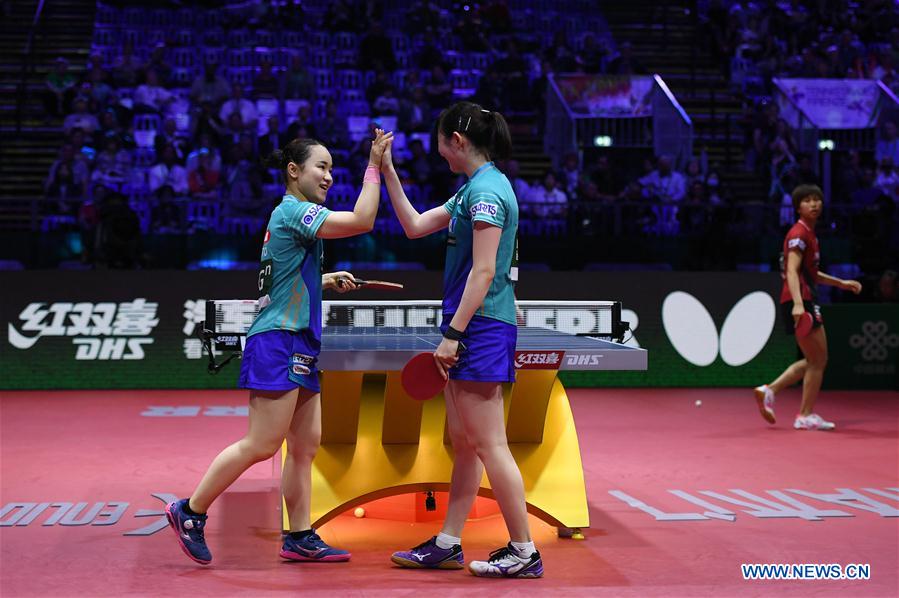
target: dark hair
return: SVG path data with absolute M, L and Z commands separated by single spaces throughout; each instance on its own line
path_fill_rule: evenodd
M 280 149 L 273 151 L 265 161 L 267 167 L 277 169 L 281 172 L 284 183 L 287 183 L 287 168 L 290 161 L 300 166 L 308 159 L 311 147 L 318 145 L 325 146 L 320 142 L 311 138 L 296 138 Z
M 475 103 L 463 101 L 455 104 L 442 112 L 438 121 L 438 132 L 448 139 L 455 131 L 468 138 L 474 146 L 485 153 L 490 160 L 509 158 L 512 149 L 511 135 L 505 119 L 499 112 L 487 110 Z
M 794 189 L 792 193 L 792 203 L 794 211 L 798 212 L 802 199 L 810 195 L 815 195 L 823 202 L 824 197 L 821 189 L 819 186 L 811 184 L 801 184 Z

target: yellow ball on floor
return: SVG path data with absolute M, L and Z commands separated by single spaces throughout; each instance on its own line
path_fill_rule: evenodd
M 361 507 L 357 507 L 354 512 L 355 517 L 359 518 L 363 518 L 365 515 L 365 510 Z

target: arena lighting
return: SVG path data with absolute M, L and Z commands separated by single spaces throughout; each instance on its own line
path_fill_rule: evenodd
M 605 135 L 599 135 L 594 138 L 594 147 L 612 147 L 612 137 Z
M 835 142 L 831 139 L 820 139 L 818 142 L 818 147 L 819 151 L 833 151 L 835 148 Z

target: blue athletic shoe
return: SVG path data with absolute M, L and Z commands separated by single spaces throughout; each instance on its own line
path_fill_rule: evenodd
M 538 551 L 533 552 L 528 558 L 520 557 L 515 549 L 510 544 L 505 547 L 491 552 L 487 561 L 472 561 L 469 566 L 469 570 L 473 575 L 481 577 L 532 578 L 538 578 L 543 576 L 542 560 Z
M 281 557 L 288 560 L 298 561 L 344 562 L 350 560 L 351 554 L 347 551 L 331 547 L 322 540 L 314 530 L 299 540 L 291 538 L 289 535 L 285 535 L 280 553 Z
M 168 504 L 165 508 L 166 517 L 170 525 L 175 532 L 182 550 L 195 562 L 205 565 L 211 563 L 212 557 L 205 541 L 204 530 L 208 515 L 189 515 L 183 510 L 188 503 L 189 499 L 182 499 Z
M 462 569 L 464 565 L 464 557 L 460 545 L 455 545 L 448 549 L 441 548 L 437 545 L 436 536 L 408 551 L 395 552 L 391 558 L 392 562 L 402 567 L 409 568 L 452 569 Z

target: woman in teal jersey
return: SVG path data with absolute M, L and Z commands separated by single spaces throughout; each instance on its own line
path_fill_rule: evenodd
M 353 277 L 347 271 L 321 275 L 322 239 L 342 238 L 369 232 L 373 227 L 380 199 L 380 166 L 383 154 L 391 145 L 393 136 L 378 129 L 371 148 L 369 165 L 354 210 L 333 212 L 322 206 L 332 182 L 332 159 L 326 147 L 312 139 L 296 139 L 272 155 L 270 163 L 282 171 L 287 187 L 281 203 L 273 210 L 264 238 L 259 276 L 260 312 L 249 331 L 241 367 L 240 386 L 250 389 L 248 431 L 245 437 L 227 447 L 216 457 L 191 496 L 168 504 L 165 512 L 183 551 L 196 562 L 207 565 L 212 559 L 203 533 L 210 504 L 253 464 L 274 456 L 286 438 L 288 447 L 282 475 L 282 491 L 287 507 L 291 531 L 284 537 L 280 555 L 285 559 L 299 561 L 347 561 L 350 553 L 328 546 L 310 526 L 311 465 L 321 437 L 320 390 L 316 365 L 321 339 L 321 289 L 354 290 Z
M 453 173 L 464 173 L 469 180 L 446 204 L 419 214 L 406 197 L 387 150 L 381 164 L 391 201 L 408 238 L 418 238 L 447 228 L 448 234 L 443 306 L 443 339 L 433 356 L 448 382 L 445 392 L 448 428 L 454 451 L 454 463 L 447 515 L 439 535 L 408 551 L 394 553 L 391 561 L 403 567 L 453 569 L 463 568 L 460 533 L 477 493 L 485 469 L 512 539 L 508 545 L 492 553 L 486 561 L 472 561 L 468 568 L 474 575 L 486 577 L 540 577 L 543 573 L 542 561 L 533 544 L 529 529 L 522 476 L 507 444 L 501 383 L 514 381 L 514 359 L 516 336 L 514 281 L 517 277 L 516 256 L 518 205 L 509 181 L 491 161 L 509 156 L 512 141 L 504 116 L 469 102 L 460 102 L 443 111 L 437 125 L 438 150 Z

